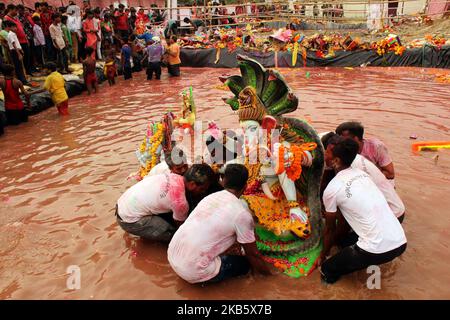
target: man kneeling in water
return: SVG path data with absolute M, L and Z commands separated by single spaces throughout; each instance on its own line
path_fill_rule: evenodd
M 245 189 L 248 177 L 248 172 L 244 165 L 237 164 L 229 164 L 226 168 L 223 182 L 225 190 L 214 193 L 203 199 L 194 210 L 184 224 L 178 229 L 169 245 L 168 252 L 168 260 L 175 272 L 182 278 L 191 283 L 218 282 L 228 278 L 247 274 L 250 269 L 250 264 L 256 269 L 264 273 L 270 273 L 268 266 L 258 257 L 258 252 L 256 247 L 254 231 L 254 223 L 251 213 L 247 210 L 239 199 Z M 246 256 L 230 255 L 223 254 L 237 241 L 243 246 Z
M 391 210 L 385 198 L 368 174 L 359 169 L 350 167 L 358 152 L 359 145 L 349 138 L 336 144 L 332 150 L 331 164 L 336 173 L 336 175 L 326 188 L 323 195 L 323 202 L 326 210 L 325 214 L 326 224 L 324 234 L 324 245 L 320 260 L 320 264 L 330 252 L 335 236 L 336 220 L 343 224 L 342 216 L 346 220 L 358 237 L 354 239 L 353 243 L 349 242 L 340 252 L 323 262 L 321 267 L 322 279 L 328 283 L 334 283 L 343 275 L 364 269 L 371 265 L 377 265 L 389 262 L 402 254 L 406 250 L 407 242 L 403 229 Z
M 368 160 L 360 154 L 357 154 L 351 165 L 352 168 L 360 169 L 369 175 L 372 180 L 384 196 L 389 206 L 393 213 L 402 224 L 405 216 L 405 207 L 402 201 L 398 195 L 394 187 L 375 164 Z M 326 171 L 333 171 L 332 168 L 328 169 L 332 159 L 332 150 L 334 146 L 346 139 L 334 133 L 331 133 L 324 136 L 321 140 L 325 150 Z M 333 176 L 334 178 L 334 171 Z
M 169 242 L 176 230 L 186 219 L 188 215 L 189 207 L 186 197 L 186 193 L 197 194 L 203 194 L 208 188 L 210 184 L 210 179 L 214 174 L 211 168 L 207 165 L 199 164 L 195 164 L 182 176 L 171 172 L 152 176 L 142 180 L 131 187 L 120 197 L 117 203 L 116 210 L 117 222 L 126 232 L 146 239 Z

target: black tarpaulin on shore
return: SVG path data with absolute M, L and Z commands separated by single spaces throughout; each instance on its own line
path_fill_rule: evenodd
M 31 109 L 29 112 L 30 115 L 36 114 L 40 112 L 53 106 L 54 105 L 49 92 L 43 92 L 42 93 L 36 94 L 31 95 L 30 100 Z M 69 98 L 79 95 L 86 89 L 86 87 L 83 80 L 81 78 L 79 81 L 75 80 L 65 81 L 65 88 Z M 99 83 L 104 82 L 105 78 L 102 68 L 97 68 L 96 72 Z M 4 102 L 0 100 L 0 113 L 4 113 Z M 4 117 L 0 115 L 0 121 L 3 121 L 6 126 L 6 123 Z
M 374 50 L 341 51 L 337 51 L 335 57 L 329 58 L 321 58 L 317 57 L 315 52 L 311 51 L 307 52 L 306 67 L 312 67 L 326 66 L 335 67 L 357 67 L 363 64 L 368 64 L 372 66 L 408 66 L 434 68 L 450 68 L 450 46 L 446 46 L 439 48 L 432 46 L 425 46 L 421 48 L 408 49 L 401 55 L 396 55 L 392 51 L 380 57 Z M 275 67 L 275 52 L 264 53 L 255 51 L 246 51 L 239 47 L 236 51 L 229 53 L 227 48 L 221 49 L 220 58 L 216 64 L 216 49 L 190 49 L 182 48 L 181 55 L 182 66 L 191 67 L 234 68 L 238 66 L 236 56 L 239 54 L 246 55 L 260 62 L 266 68 Z M 278 67 L 292 67 L 292 54 L 289 52 L 278 52 Z M 303 67 L 303 59 L 299 53 L 295 67 Z

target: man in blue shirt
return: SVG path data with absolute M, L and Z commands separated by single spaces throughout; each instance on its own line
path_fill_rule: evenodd
M 137 36 L 138 39 L 143 40 L 141 39 L 145 40 L 145 43 L 148 43 L 149 40 L 152 40 L 153 36 L 153 34 L 151 32 L 151 26 L 147 26 L 146 29 L 146 31 L 142 34 Z
M 131 48 L 129 45 L 129 39 L 125 40 L 121 50 L 121 62 L 124 78 L 125 80 L 133 78 L 132 77 L 131 56 L 132 52 Z
M 160 42 L 160 37 L 153 37 L 153 39 L 147 42 L 148 45 L 145 50 L 143 60 L 148 56 L 147 76 L 147 80 L 151 80 L 154 72 L 157 80 L 160 80 L 161 74 L 161 60 L 164 53 L 164 48 Z

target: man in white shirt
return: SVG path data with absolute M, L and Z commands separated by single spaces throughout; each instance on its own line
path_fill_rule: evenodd
M 39 16 L 34 16 L 33 19 L 34 24 L 33 29 L 33 40 L 34 44 L 33 49 L 36 61 L 39 67 L 43 67 L 44 63 L 43 53 L 43 49 L 44 49 L 46 44 L 45 39 L 42 28 L 41 27 L 41 21 Z
M 10 25 L 8 36 L 7 39 L 8 45 L 10 50 L 14 50 L 20 52 L 21 54 L 20 58 L 24 57 L 23 56 L 23 53 L 21 45 L 19 41 L 16 33 L 17 27 Z
M 7 39 L 8 46 L 12 62 L 13 62 L 17 78 L 24 84 L 28 83 L 27 82 L 25 75 L 23 64 L 23 52 L 22 47 L 19 41 L 16 33 L 17 31 L 17 26 L 14 22 L 5 20 L 3 23 L 3 28 L 8 32 Z
M 74 12 L 76 12 L 75 10 L 71 11 L 67 10 L 68 15 L 67 26 L 71 34 L 73 55 L 75 61 L 79 61 L 78 52 L 78 48 L 79 40 L 80 42 L 82 37 L 81 32 L 81 17 Z M 79 12 L 80 8 L 78 6 L 78 14 Z
M 128 189 L 118 200 L 116 208 L 116 215 L 118 224 L 127 232 L 147 239 L 168 242 L 172 237 L 177 227 L 185 221 L 188 215 L 189 209 L 189 205 L 186 197 L 186 193 L 197 194 L 203 194 L 208 188 L 210 184 L 210 180 L 214 173 L 208 165 L 196 164 L 191 167 L 186 173 L 184 177 L 173 173 L 168 173 L 152 176 L 137 183 Z
M 364 156 L 357 154 L 351 166 L 352 168 L 356 168 L 361 170 L 368 174 L 372 180 L 383 194 L 391 210 L 401 223 L 403 222 L 405 214 L 405 208 L 404 204 L 398 195 L 393 185 L 385 176 L 375 164 L 365 158 Z M 325 150 L 325 160 L 327 167 L 330 165 L 332 157 L 332 150 L 334 146 L 346 139 L 336 134 L 332 133 L 326 135 L 321 139 Z
M 359 148 L 358 143 L 350 139 L 345 139 L 334 146 L 332 153 L 331 165 L 337 174 L 326 188 L 323 195 L 326 224 L 324 234 L 324 246 L 320 258 L 322 278 L 326 283 L 334 283 L 343 275 L 364 269 L 371 265 L 377 265 L 389 262 L 402 254 L 406 249 L 407 240 L 400 223 L 391 211 L 385 198 L 367 173 L 351 167 Z M 337 220 L 342 222 L 344 218 L 358 237 L 356 244 L 350 244 L 335 255 L 325 261 L 334 243 Z
M 191 283 L 218 282 L 228 278 L 248 274 L 251 265 L 263 273 L 270 273 L 269 268 L 258 256 L 255 240 L 254 229 L 254 223 L 252 215 L 239 199 L 246 187 L 248 176 L 248 172 L 244 165 L 237 164 L 230 164 L 225 168 L 224 183 L 225 190 L 214 193 L 203 199 L 194 210 L 186 221 L 177 231 L 169 244 L 168 253 L 168 259 L 171 266 L 180 277 Z M 224 253 L 237 242 L 243 246 L 246 256 L 230 255 Z
M 72 15 L 76 17 L 81 17 L 81 10 L 79 6 L 74 3 L 76 2 L 72 1 L 69 1 L 69 6 L 67 8 L 67 14 Z

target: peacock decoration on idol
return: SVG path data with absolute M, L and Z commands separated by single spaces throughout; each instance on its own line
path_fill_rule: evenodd
M 305 121 L 282 116 L 297 109 L 298 99 L 280 74 L 275 70 L 267 70 L 255 60 L 239 55 L 238 59 L 241 75 L 220 78 L 235 96 L 223 100 L 237 113 L 244 136 L 242 155 L 231 162 L 243 163 L 249 170 L 248 186 L 242 199 L 256 218 L 257 247 L 266 261 L 293 277 L 307 275 L 314 269 L 321 250 L 321 216 L 320 185 L 324 163 L 324 151 L 319 137 L 314 129 Z

